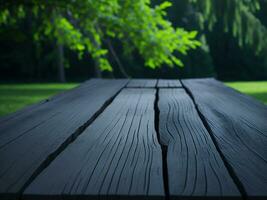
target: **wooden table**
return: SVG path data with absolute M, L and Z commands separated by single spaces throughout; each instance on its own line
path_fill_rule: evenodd
M 267 199 L 267 107 L 252 98 L 227 87 L 214 79 L 158 80 L 135 79 L 131 80 L 110 80 L 92 79 L 69 91 L 0 119 L 0 199 L 123 199 L 215 199 L 219 198 L 224 199 Z

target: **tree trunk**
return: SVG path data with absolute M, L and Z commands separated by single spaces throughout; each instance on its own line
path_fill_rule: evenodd
M 99 67 L 100 65 L 97 57 L 95 60 L 94 58 L 94 65 L 95 77 L 98 78 L 102 78 L 102 73 Z
M 119 69 L 121 73 L 124 77 L 125 78 L 130 78 L 130 77 L 125 70 L 119 58 L 116 53 L 115 49 L 113 47 L 111 42 L 109 42 L 111 41 L 107 39 L 106 42 L 108 45 L 108 47 L 117 64 Z
M 58 75 L 59 81 L 63 83 L 66 82 L 65 72 L 64 63 L 64 48 L 62 44 L 57 44 L 58 52 Z

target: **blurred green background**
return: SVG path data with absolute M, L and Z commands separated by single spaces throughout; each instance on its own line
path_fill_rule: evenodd
M 105 0 L 101 1 L 65 0 L 43 1 L 33 0 L 21 1 L 6 1 L 0 4 L 0 115 L 4 115 L 78 85 L 79 83 L 92 77 L 113 78 L 190 78 L 213 77 L 225 82 L 229 86 L 254 97 L 266 104 L 267 98 L 267 0 L 187 0 L 153 1 Z

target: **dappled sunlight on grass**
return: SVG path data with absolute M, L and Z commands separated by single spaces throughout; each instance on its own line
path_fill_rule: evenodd
M 52 96 L 58 93 L 72 88 L 78 85 L 79 84 L 73 83 L 61 84 L 45 83 L 43 84 L 0 84 L 0 116 L 8 114 L 16 111 L 24 107 L 40 101 Z
M 262 102 L 266 104 L 267 104 L 267 81 L 255 81 L 251 82 L 228 82 L 225 84 L 241 92 L 249 95 L 252 96 Z

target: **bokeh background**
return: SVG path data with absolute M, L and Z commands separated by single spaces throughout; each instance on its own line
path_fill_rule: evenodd
M 45 20 L 51 15 L 47 9 L 59 8 L 60 16 L 66 17 L 72 24 L 72 20 L 68 12 L 79 13 L 78 5 L 88 1 L 65 1 L 57 6 L 58 1 L 53 1 L 52 6 L 47 4 L 43 1 L 14 1 L 1 1 L 0 10 L 0 115 L 4 115 L 63 91 L 75 87 L 80 83 L 92 77 L 113 78 L 191 78 L 214 77 L 224 82 L 229 86 L 254 97 L 266 104 L 267 98 L 267 0 L 220 0 L 216 1 L 210 0 L 170 0 L 171 5 L 168 4 L 162 17 L 167 21 L 171 22 L 172 27 L 196 32 L 194 39 L 202 44 L 197 47 L 187 50 L 186 54 L 179 52 L 170 52 L 181 60 L 183 66 L 170 66 L 166 63 L 162 63 L 156 67 L 146 66 L 144 57 L 138 48 L 134 48 L 127 54 L 125 48 L 131 48 L 124 44 L 125 38 L 111 37 L 106 40 L 105 35 L 100 35 L 103 40 L 102 48 L 107 50 L 105 57 L 111 65 L 113 70 L 96 71 L 96 58 L 88 52 L 80 56 L 78 52 L 66 44 L 55 42 L 58 37 L 46 37 L 36 41 L 36 33 L 40 25 Z M 152 9 L 166 1 L 134 1 L 126 0 L 129 4 L 137 6 L 146 5 Z M 134 16 L 145 15 L 145 11 L 130 9 Z M 142 31 L 145 22 L 139 20 L 133 24 Z M 106 7 L 121 5 L 123 1 L 112 1 Z M 127 17 L 127 15 L 120 15 L 114 11 L 110 17 Z M 36 16 L 31 12 L 36 6 L 40 9 Z M 99 24 L 114 23 L 104 21 L 99 18 Z M 124 25 L 118 32 L 127 30 Z M 137 41 L 138 33 L 132 41 Z M 69 5 L 71 11 L 65 12 Z M 15 14 L 21 12 L 23 17 Z M 96 11 L 102 8 L 95 6 Z M 156 19 L 152 17 L 151 22 Z M 43 10 L 39 8 L 44 6 Z

